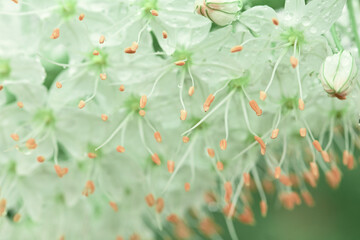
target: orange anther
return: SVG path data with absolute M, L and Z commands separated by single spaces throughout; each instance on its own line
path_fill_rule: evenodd
M 264 217 L 266 217 L 267 213 L 267 203 L 265 201 L 261 201 L 260 204 L 261 215 Z
M 261 151 L 264 156 L 266 148 L 266 144 L 264 142 L 260 137 L 256 136 L 254 136 L 254 139 L 259 143 L 261 147 Z M 263 153 L 264 151 L 264 154 Z
M 325 151 L 321 151 L 321 154 L 324 161 L 328 163 L 329 161 L 330 163 L 330 158 L 328 153 Z
M 39 163 L 43 163 L 45 160 L 44 156 L 39 156 L 38 155 L 37 160 Z
M 97 155 L 95 153 L 89 152 L 88 155 L 89 158 L 93 159 L 97 157 Z
M 137 42 L 133 42 L 130 48 L 131 48 L 132 52 L 133 50 L 135 53 L 138 48 L 138 43 Z
M 192 86 L 190 87 L 188 92 L 189 96 L 192 96 L 194 93 L 194 89 L 195 91 L 194 86 Z
M 208 148 L 207 151 L 209 156 L 212 158 L 215 156 L 215 152 L 214 149 L 210 148 Z
M 23 102 L 19 101 L 18 103 L 17 101 L 17 105 L 19 108 L 23 108 L 24 106 Z
M 250 208 L 251 207 L 246 206 L 244 209 L 243 213 L 240 214 L 238 218 L 240 222 L 245 223 L 243 224 L 254 225 L 255 221 L 254 215 L 253 214 Z
M 319 172 L 317 164 L 315 162 L 311 162 L 310 165 L 310 169 L 313 176 L 317 179 L 319 176 Z
M 151 157 L 152 161 L 157 165 L 160 165 L 161 163 L 160 159 L 158 155 L 159 154 L 154 153 Z
M 125 152 L 125 148 L 123 146 L 119 145 L 116 147 L 116 151 L 120 153 L 121 153 Z
M 307 128 L 300 128 L 299 133 L 300 131 L 300 136 L 303 137 L 305 137 L 307 132 L 306 129 Z
M 62 89 L 62 84 L 60 82 L 56 82 L 56 87 L 60 89 L 61 87 Z
M 0 92 L 4 87 L 4 86 L 0 84 Z
M 176 61 L 174 64 L 178 66 L 183 66 L 187 63 L 185 61 L 181 60 L 180 61 Z
M 301 194 L 302 197 L 307 206 L 312 207 L 315 205 L 314 201 L 311 195 L 308 191 L 304 190 L 306 191 L 302 191 Z
M 52 33 L 50 37 L 52 39 L 57 39 L 59 37 L 60 33 L 59 28 L 55 28 Z
M 6 209 L 6 205 L 7 203 L 6 199 L 2 198 L 1 200 L 0 198 L 0 215 L 1 217 L 4 213 Z
M 147 203 L 149 207 L 151 207 L 155 204 L 155 200 L 153 194 L 149 193 L 151 194 L 149 194 L 145 197 L 146 203 Z
M 58 176 L 61 178 L 68 173 L 68 168 L 64 167 L 65 168 L 62 168 L 58 165 L 54 165 L 54 168 Z
M 10 135 L 11 137 L 14 141 L 18 141 L 19 139 L 19 138 L 18 134 L 14 133 Z
M 124 49 L 124 52 L 128 54 L 132 54 L 136 53 L 136 50 L 134 50 L 130 47 L 128 47 Z
M 272 18 L 272 21 L 274 25 L 278 26 L 279 24 L 279 22 L 277 18 Z
M 250 174 L 248 173 L 244 173 L 243 176 L 245 186 L 249 187 L 250 185 Z
M 21 218 L 21 214 L 17 213 L 16 213 L 13 218 L 14 223 L 15 222 L 19 222 Z
M 155 140 L 159 143 L 163 142 L 162 141 L 162 140 L 161 136 L 159 132 L 155 132 L 154 135 Z
M 290 62 L 293 68 L 296 68 L 298 64 L 298 59 L 293 56 L 290 57 Z
M 189 141 L 189 137 L 185 136 L 184 135 L 182 139 L 184 143 L 188 143 Z
M 139 115 L 143 117 L 144 117 L 146 113 L 145 110 L 141 110 L 143 109 L 139 110 Z
M 225 182 L 224 187 L 225 191 L 225 195 L 224 197 L 225 201 L 229 203 L 231 199 L 232 193 L 232 186 L 231 182 Z
M 172 223 L 178 223 L 179 221 L 179 219 L 177 215 L 175 214 L 169 214 L 171 215 L 167 216 L 167 221 L 171 222 Z
M 18 4 L 18 0 L 11 0 L 15 3 Z
M 98 56 L 100 54 L 99 51 L 95 50 L 94 49 L 93 54 L 94 56 Z
M 238 45 L 233 47 L 232 47 L 230 51 L 231 51 L 231 53 L 239 52 L 242 51 L 243 47 L 244 46 Z
M 299 110 L 303 111 L 305 107 L 304 101 L 301 99 L 300 100 L 299 98 L 298 103 Z
M 182 121 L 186 120 L 187 115 L 187 111 L 185 110 L 181 110 L 180 113 L 180 118 Z
M 224 167 L 222 162 L 220 161 L 218 161 L 216 165 L 218 170 L 221 171 L 222 171 Z
M 35 140 L 36 139 L 31 138 L 27 140 L 25 145 L 27 145 L 25 146 L 29 149 L 35 149 L 37 148 L 37 144 Z
M 174 171 L 175 166 L 175 162 L 171 160 L 168 160 L 167 164 L 168 170 L 169 173 L 173 173 Z
M 102 80 L 106 80 L 107 78 L 107 77 L 106 73 L 100 73 L 100 79 Z
M 163 39 L 167 39 L 168 37 L 168 35 L 166 31 L 163 31 L 162 33 Z
M 212 102 L 214 101 L 215 97 L 213 94 L 209 94 L 209 95 L 206 100 L 204 104 L 203 105 L 204 110 L 206 113 L 209 109 Z
M 82 21 L 84 19 L 85 15 L 86 14 L 81 13 L 79 16 L 79 20 Z
M 259 96 L 260 100 L 264 101 L 266 99 L 267 95 L 267 93 L 263 91 L 260 91 L 260 98 Z
M 124 240 L 122 236 L 116 236 L 116 240 Z
M 164 207 L 164 202 L 163 198 L 158 198 L 156 201 L 156 209 L 157 213 L 161 213 Z
M 350 155 L 349 153 L 347 166 L 349 170 L 352 170 L 354 167 L 354 157 L 351 153 Z
M 117 212 L 118 211 L 118 207 L 116 203 L 111 201 L 110 200 L 109 204 L 114 211 Z
M 86 104 L 85 101 L 81 100 L 80 101 L 78 105 L 79 110 L 80 109 L 84 108 Z
M 274 129 L 272 132 L 271 138 L 274 139 L 276 139 L 278 135 L 279 131 L 279 129 Z
M 108 116 L 105 114 L 101 114 L 101 118 L 103 121 L 107 121 L 108 120 Z
M 90 180 L 88 180 L 85 185 L 85 187 L 82 193 L 83 195 L 87 197 L 91 194 L 93 194 L 95 190 L 95 186 L 93 182 Z
M 101 35 L 99 39 L 99 43 L 102 44 L 103 44 L 105 40 L 105 36 L 103 35 Z
M 249 103 L 249 104 L 251 107 L 255 112 L 257 116 L 261 116 L 262 115 L 262 111 L 255 100 L 251 100 Z
M 123 92 L 125 89 L 124 85 L 120 85 L 119 90 L 119 91 Z
M 220 142 L 220 149 L 222 150 L 226 150 L 227 146 L 227 142 L 226 139 L 222 139 Z
M 346 150 L 343 152 L 343 163 L 346 167 L 348 164 L 348 162 L 350 153 Z
M 191 188 L 190 183 L 186 182 L 184 185 L 184 188 L 186 192 L 190 191 L 190 186 Z
M 147 101 L 147 97 L 148 96 L 145 95 L 141 96 L 140 101 L 140 108 L 145 108 Z
M 278 166 L 275 168 L 275 172 L 274 175 L 275 179 L 279 179 L 281 174 L 281 170 L 280 166 Z
M 158 16 L 158 11 L 153 9 L 153 10 L 150 11 L 150 13 L 154 16 Z
M 317 140 L 314 140 L 313 143 L 313 145 L 318 152 L 322 152 L 322 148 L 320 144 Z

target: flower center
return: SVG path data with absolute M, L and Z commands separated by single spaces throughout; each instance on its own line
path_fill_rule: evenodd
M 247 86 L 250 81 L 249 74 L 250 76 L 249 71 L 246 71 L 244 75 L 238 78 L 231 80 L 228 85 L 229 89 L 232 90 L 236 89 L 237 91 L 241 91 L 241 88 Z
M 51 128 L 55 126 L 55 117 L 52 111 L 53 110 L 47 109 L 42 109 L 37 111 L 34 117 L 34 121 L 37 123 L 42 124 L 44 124 L 45 127 Z
M 125 102 L 125 108 L 126 108 L 128 113 L 130 114 L 131 113 L 137 113 L 143 108 L 140 108 L 139 103 L 139 101 L 140 97 L 132 95 L 132 96 L 129 97 Z M 145 109 L 144 107 L 143 111 Z
M 92 51 L 89 55 L 90 56 L 90 60 L 92 63 L 92 65 L 94 65 L 99 68 L 99 71 L 107 66 L 107 60 L 108 54 L 103 51 L 96 49 L 99 53 L 98 55 L 94 55 Z
M 151 14 L 151 10 L 158 10 L 158 6 L 157 5 L 158 0 L 143 0 L 140 4 L 140 5 L 143 10 L 143 16 L 149 18 L 154 16 Z
M 1 79 L 5 78 L 9 76 L 11 72 L 10 62 L 9 60 L 1 59 L 0 57 L 0 79 Z
M 304 35 L 302 31 L 299 31 L 293 28 L 289 28 L 281 34 L 281 38 L 285 41 L 291 44 L 291 45 L 295 45 L 295 43 L 296 41 L 298 46 L 302 45 L 305 41 L 305 39 Z
M 76 0 L 64 0 L 66 1 L 62 1 L 60 7 L 60 14 L 63 18 L 67 20 L 72 17 L 76 14 L 76 8 L 77 4 Z
M 184 49 L 178 49 L 177 51 L 176 49 L 172 56 L 174 60 L 174 62 L 181 61 L 185 61 L 185 64 L 190 66 L 192 62 L 191 58 L 192 54 L 193 53 L 189 51 Z

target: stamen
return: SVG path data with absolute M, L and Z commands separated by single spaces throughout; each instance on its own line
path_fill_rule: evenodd
M 145 197 L 146 203 L 147 203 L 149 207 L 151 207 L 155 204 L 155 200 L 153 194 L 149 193 L 151 194 L 149 194 Z
M 19 138 L 18 134 L 14 133 L 10 135 L 11 137 L 14 141 L 18 141 L 19 139 Z
M 100 79 L 102 80 L 106 80 L 107 78 L 107 77 L 106 73 L 100 73 Z
M 157 213 L 161 213 L 164 207 L 164 202 L 163 198 L 158 198 L 156 201 L 156 209 Z
M 300 128 L 299 133 L 300 131 L 300 136 L 304 138 L 305 136 L 306 138 L 306 128 Z
M 123 146 L 119 145 L 118 145 L 116 149 L 116 151 L 120 153 L 124 153 L 125 152 L 125 148 Z
M 265 100 L 267 96 L 266 92 L 262 91 L 260 91 L 260 98 L 259 96 L 260 100 L 264 101 Z
M 37 147 L 37 145 L 35 139 L 31 138 L 27 140 L 25 145 L 26 145 L 27 148 L 31 150 L 38 148 Z
M 324 161 L 328 163 L 330 162 L 330 158 L 328 153 L 325 151 L 321 151 L 321 154 Z
M 89 151 L 88 156 L 91 160 L 92 159 L 96 158 L 98 156 L 94 153 L 90 152 Z
M 317 162 L 312 162 L 314 161 L 310 162 L 310 166 L 311 172 L 317 180 L 318 176 L 319 178 L 319 172 L 318 167 L 316 163 Z
M 168 37 L 168 35 L 166 31 L 163 31 L 162 33 L 163 39 L 167 39 Z
M 262 200 L 261 202 L 260 200 L 260 208 L 262 217 L 266 217 L 267 213 L 267 204 L 266 202 Z
M 20 101 L 16 103 L 18 104 L 17 105 L 20 109 L 24 107 L 24 104 Z
M 159 132 L 155 132 L 154 135 L 155 140 L 159 143 L 163 142 L 162 141 L 162 140 L 161 136 Z
M 301 192 L 302 198 L 303 198 L 307 206 L 308 205 L 309 207 L 313 207 L 315 204 L 313 199 L 311 195 L 308 191 L 304 190 L 302 191 Z
M 226 150 L 227 146 L 227 142 L 226 139 L 222 139 L 220 142 L 220 149 L 222 150 Z
M 303 111 L 305 107 L 304 101 L 300 98 L 298 102 L 299 110 Z
M 215 153 L 214 149 L 210 148 L 207 149 L 208 155 L 212 158 L 214 158 L 215 154 Z
M 86 104 L 85 101 L 81 100 L 80 101 L 78 105 L 79 110 L 80 109 L 84 108 Z
M 56 87 L 60 89 L 61 87 L 62 89 L 62 84 L 60 82 L 56 82 Z
M 190 87 L 188 92 L 189 96 L 192 96 L 194 93 L 194 86 L 192 86 Z
M 261 147 L 261 154 L 264 155 L 265 155 L 266 147 L 266 145 L 263 140 L 259 137 L 255 135 L 254 138 L 260 145 Z
M 251 107 L 255 112 L 257 116 L 261 116 L 262 115 L 262 111 L 255 100 L 251 100 L 249 103 L 249 104 Z
M 244 182 L 245 186 L 249 187 L 250 185 L 250 174 L 249 173 L 245 173 L 243 174 Z
M 151 157 L 152 161 L 157 165 L 160 165 L 161 163 L 161 161 L 157 153 L 154 153 Z
M 158 11 L 156 10 L 151 10 L 150 13 L 154 16 L 158 16 Z
M 224 187 L 225 191 L 225 195 L 224 198 L 227 203 L 229 203 L 231 199 L 232 193 L 232 186 L 231 182 L 225 182 Z
M 105 36 L 103 35 L 101 35 L 99 41 L 100 44 L 103 44 L 105 40 Z
M 298 59 L 296 57 L 292 56 L 290 58 L 290 62 L 293 68 L 296 68 L 298 64 Z
M 169 173 L 173 173 L 174 171 L 175 166 L 175 162 L 171 160 L 168 160 L 167 165 Z
M 124 85 L 120 85 L 119 90 L 119 91 L 123 92 L 125 89 Z
M 117 212 L 118 211 L 118 207 L 116 203 L 111 201 L 110 200 L 109 204 L 114 211 Z
M 185 110 L 181 110 L 180 113 L 180 118 L 182 121 L 186 120 L 187 115 L 187 111 Z
M 55 28 L 52 33 L 50 37 L 52 39 L 57 39 L 59 37 L 60 33 L 59 28 Z
M 277 18 L 272 18 L 272 21 L 274 25 L 278 26 L 279 24 L 279 22 Z
M 0 91 L 3 90 L 4 86 L 0 84 Z
M 86 196 L 87 198 L 90 195 L 94 193 L 95 189 L 95 187 L 94 183 L 90 180 L 88 180 L 85 185 L 85 187 L 82 193 L 82 195 Z
M 271 139 L 276 139 L 279 133 L 279 129 L 274 129 L 272 132 Z
M 144 95 L 140 98 L 140 108 L 145 108 L 147 101 L 147 97 L 148 96 Z
M 275 169 L 275 174 L 274 175 L 275 179 L 279 179 L 281 174 L 281 170 L 280 166 L 277 166 Z
M 257 189 L 259 193 L 261 199 L 260 206 L 262 216 L 265 217 L 267 213 L 267 205 L 266 196 L 262 185 L 256 168 L 253 168 L 252 173 L 255 183 Z
M 313 145 L 317 151 L 321 153 L 322 152 L 322 148 L 319 142 L 320 141 L 314 140 L 313 143 Z
M 15 3 L 18 4 L 18 0 L 11 0 Z M 1 214 L 0 213 L 0 215 L 1 215 Z
M 82 21 L 84 19 L 85 15 L 86 14 L 82 13 L 79 15 L 79 21 Z
M 231 48 L 231 53 L 239 52 L 242 51 L 243 47 L 242 45 L 238 45 Z
M 189 141 L 189 137 L 185 136 L 184 135 L 182 139 L 184 143 L 188 143 Z
M 132 54 L 136 53 L 136 49 L 135 51 L 131 49 L 133 48 L 130 47 L 128 47 L 124 49 L 124 52 L 128 54 Z
M 209 109 L 212 102 L 214 101 L 215 97 L 213 94 L 210 94 L 207 98 L 204 104 L 203 105 L 204 110 L 206 113 Z
M 190 191 L 190 187 L 191 187 L 190 183 L 186 182 L 184 185 L 184 188 L 186 192 Z
M 57 165 L 54 165 L 54 168 L 58 176 L 61 178 L 68 173 L 68 168 L 64 167 L 65 168 L 61 168 L 59 165 L 55 164 Z
M 132 51 L 136 52 L 138 48 L 139 44 L 138 46 L 138 42 L 133 42 L 130 48 Z
M 44 156 L 39 156 L 38 155 L 37 160 L 39 163 L 43 163 L 45 160 Z
M 108 116 L 105 114 L 101 114 L 101 118 L 103 121 L 107 121 L 108 120 Z
M 174 64 L 178 66 L 183 66 L 187 63 L 183 60 L 179 60 L 181 61 L 176 61 Z
M 221 161 L 217 161 L 217 165 L 216 163 L 217 168 L 219 171 L 223 171 L 223 169 L 224 167 L 222 162 Z
M 99 51 L 95 50 L 94 49 L 93 54 L 94 56 L 98 56 L 100 54 Z
M 145 110 L 140 110 L 139 113 L 140 116 L 143 117 L 144 117 L 146 113 Z
M 6 199 L 2 198 L 1 200 L 0 198 L 0 216 L 2 216 L 6 209 L 6 205 L 7 203 Z
M 19 222 L 21 218 L 21 214 L 17 213 L 16 213 L 13 218 L 14 223 L 15 222 Z

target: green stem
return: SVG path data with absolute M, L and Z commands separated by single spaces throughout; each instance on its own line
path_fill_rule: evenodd
M 351 28 L 354 35 L 356 45 L 358 49 L 358 53 L 360 57 L 360 40 L 359 35 L 357 30 L 357 26 L 355 16 L 352 0 L 347 0 L 347 6 L 349 14 L 349 19 L 351 24 Z
M 337 33 L 335 28 L 335 24 L 331 27 L 330 31 L 334 42 L 338 50 L 340 51 L 344 50 L 342 45 L 341 44 Z

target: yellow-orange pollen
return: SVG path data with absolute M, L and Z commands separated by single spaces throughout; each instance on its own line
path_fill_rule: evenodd
M 62 89 L 62 84 L 60 82 L 56 82 L 56 87 L 60 89 L 61 87 Z
M 190 183 L 186 182 L 184 185 L 184 188 L 186 192 L 190 191 L 190 186 L 191 188 Z
M 86 104 L 85 101 L 81 100 L 80 101 L 78 105 L 79 110 L 80 109 L 84 108 Z
M 100 79 L 102 80 L 106 80 L 107 78 L 107 77 L 106 73 L 100 73 Z
M 82 21 L 84 19 L 85 15 L 86 14 L 81 13 L 79 16 L 79 20 Z
M 101 35 L 99 39 L 99 43 L 102 44 L 103 44 L 105 40 L 105 36 L 103 35 Z
M 18 134 L 14 133 L 10 135 L 11 137 L 14 141 L 18 141 L 19 139 L 19 138 Z
M 158 16 L 158 11 L 156 10 L 151 10 L 150 13 L 154 16 Z
M 161 143 L 162 142 L 162 138 L 160 133 L 159 132 L 155 132 L 154 135 L 155 140 L 159 143 Z
M 140 108 L 145 108 L 147 101 L 147 97 L 148 96 L 144 95 L 140 98 Z
M 18 103 L 17 101 L 17 105 L 19 108 L 23 108 L 24 106 L 23 102 L 19 101 Z
M 95 186 L 93 182 L 94 181 L 88 180 L 86 183 L 83 191 L 82 194 L 83 195 L 87 197 L 92 194 L 93 194 L 95 190 Z
M 58 165 L 54 165 L 54 168 L 58 176 L 61 178 L 68 173 L 68 168 L 64 167 L 65 168 L 62 168 Z
M 37 160 L 39 163 L 43 163 L 45 161 L 45 157 L 43 156 L 39 156 L 38 155 Z
M 189 96 L 192 96 L 194 93 L 194 89 L 195 91 L 194 86 L 192 86 L 190 87 L 188 92 Z
M 300 136 L 303 137 L 305 137 L 307 132 L 306 129 L 307 128 L 300 128 L 299 133 L 300 131 Z
M 184 143 L 188 143 L 190 139 L 188 138 L 190 137 L 185 136 L 184 135 L 182 139 Z
M 296 68 L 298 64 L 298 59 L 293 56 L 290 57 L 290 62 L 293 68 Z
M 59 28 L 55 28 L 52 33 L 50 37 L 51 39 L 55 39 L 59 38 L 60 32 Z
M 303 111 L 305 107 L 304 101 L 301 99 L 299 99 L 298 102 L 298 106 L 301 111 Z
M 125 89 L 124 85 L 120 85 L 119 90 L 119 91 L 123 92 Z
M 121 153 L 125 152 L 125 148 L 123 146 L 119 145 L 116 147 L 116 151 L 120 153 Z
M 167 164 L 168 170 L 169 173 L 173 173 L 174 171 L 175 166 L 175 162 L 171 160 L 168 160 Z
M 161 163 L 161 161 L 157 153 L 154 153 L 151 157 L 152 161 L 157 165 L 160 165 Z
M 204 104 L 203 105 L 204 110 L 206 113 L 209 109 L 212 102 L 214 101 L 215 97 L 213 94 L 209 94 L 209 95 L 206 100 Z
M 185 110 L 181 110 L 180 113 L 180 118 L 182 121 L 186 120 L 187 115 L 187 111 Z
M 220 149 L 222 150 L 226 150 L 227 146 L 227 140 L 226 139 L 222 139 L 220 142 Z
M 221 171 L 222 171 L 224 167 L 222 162 L 220 161 L 218 161 L 216 165 L 218 170 Z
M 279 133 L 279 129 L 274 129 L 272 132 L 271 139 L 276 139 Z
M 238 45 L 233 47 L 232 47 L 230 51 L 231 51 L 231 53 L 239 52 L 242 51 L 243 47 L 244 46 Z
M 35 140 L 36 139 L 31 138 L 27 140 L 25 145 L 26 145 L 27 148 L 31 150 L 35 149 L 37 148 L 37 144 Z
M 163 39 L 167 39 L 168 37 L 168 33 L 165 31 L 162 32 Z
M 257 116 L 261 116 L 262 115 L 262 111 L 255 100 L 251 100 L 249 103 L 250 107 L 254 110 Z
M 215 154 L 215 153 L 214 149 L 210 148 L 208 148 L 207 151 L 208 155 L 212 158 L 214 158 Z

